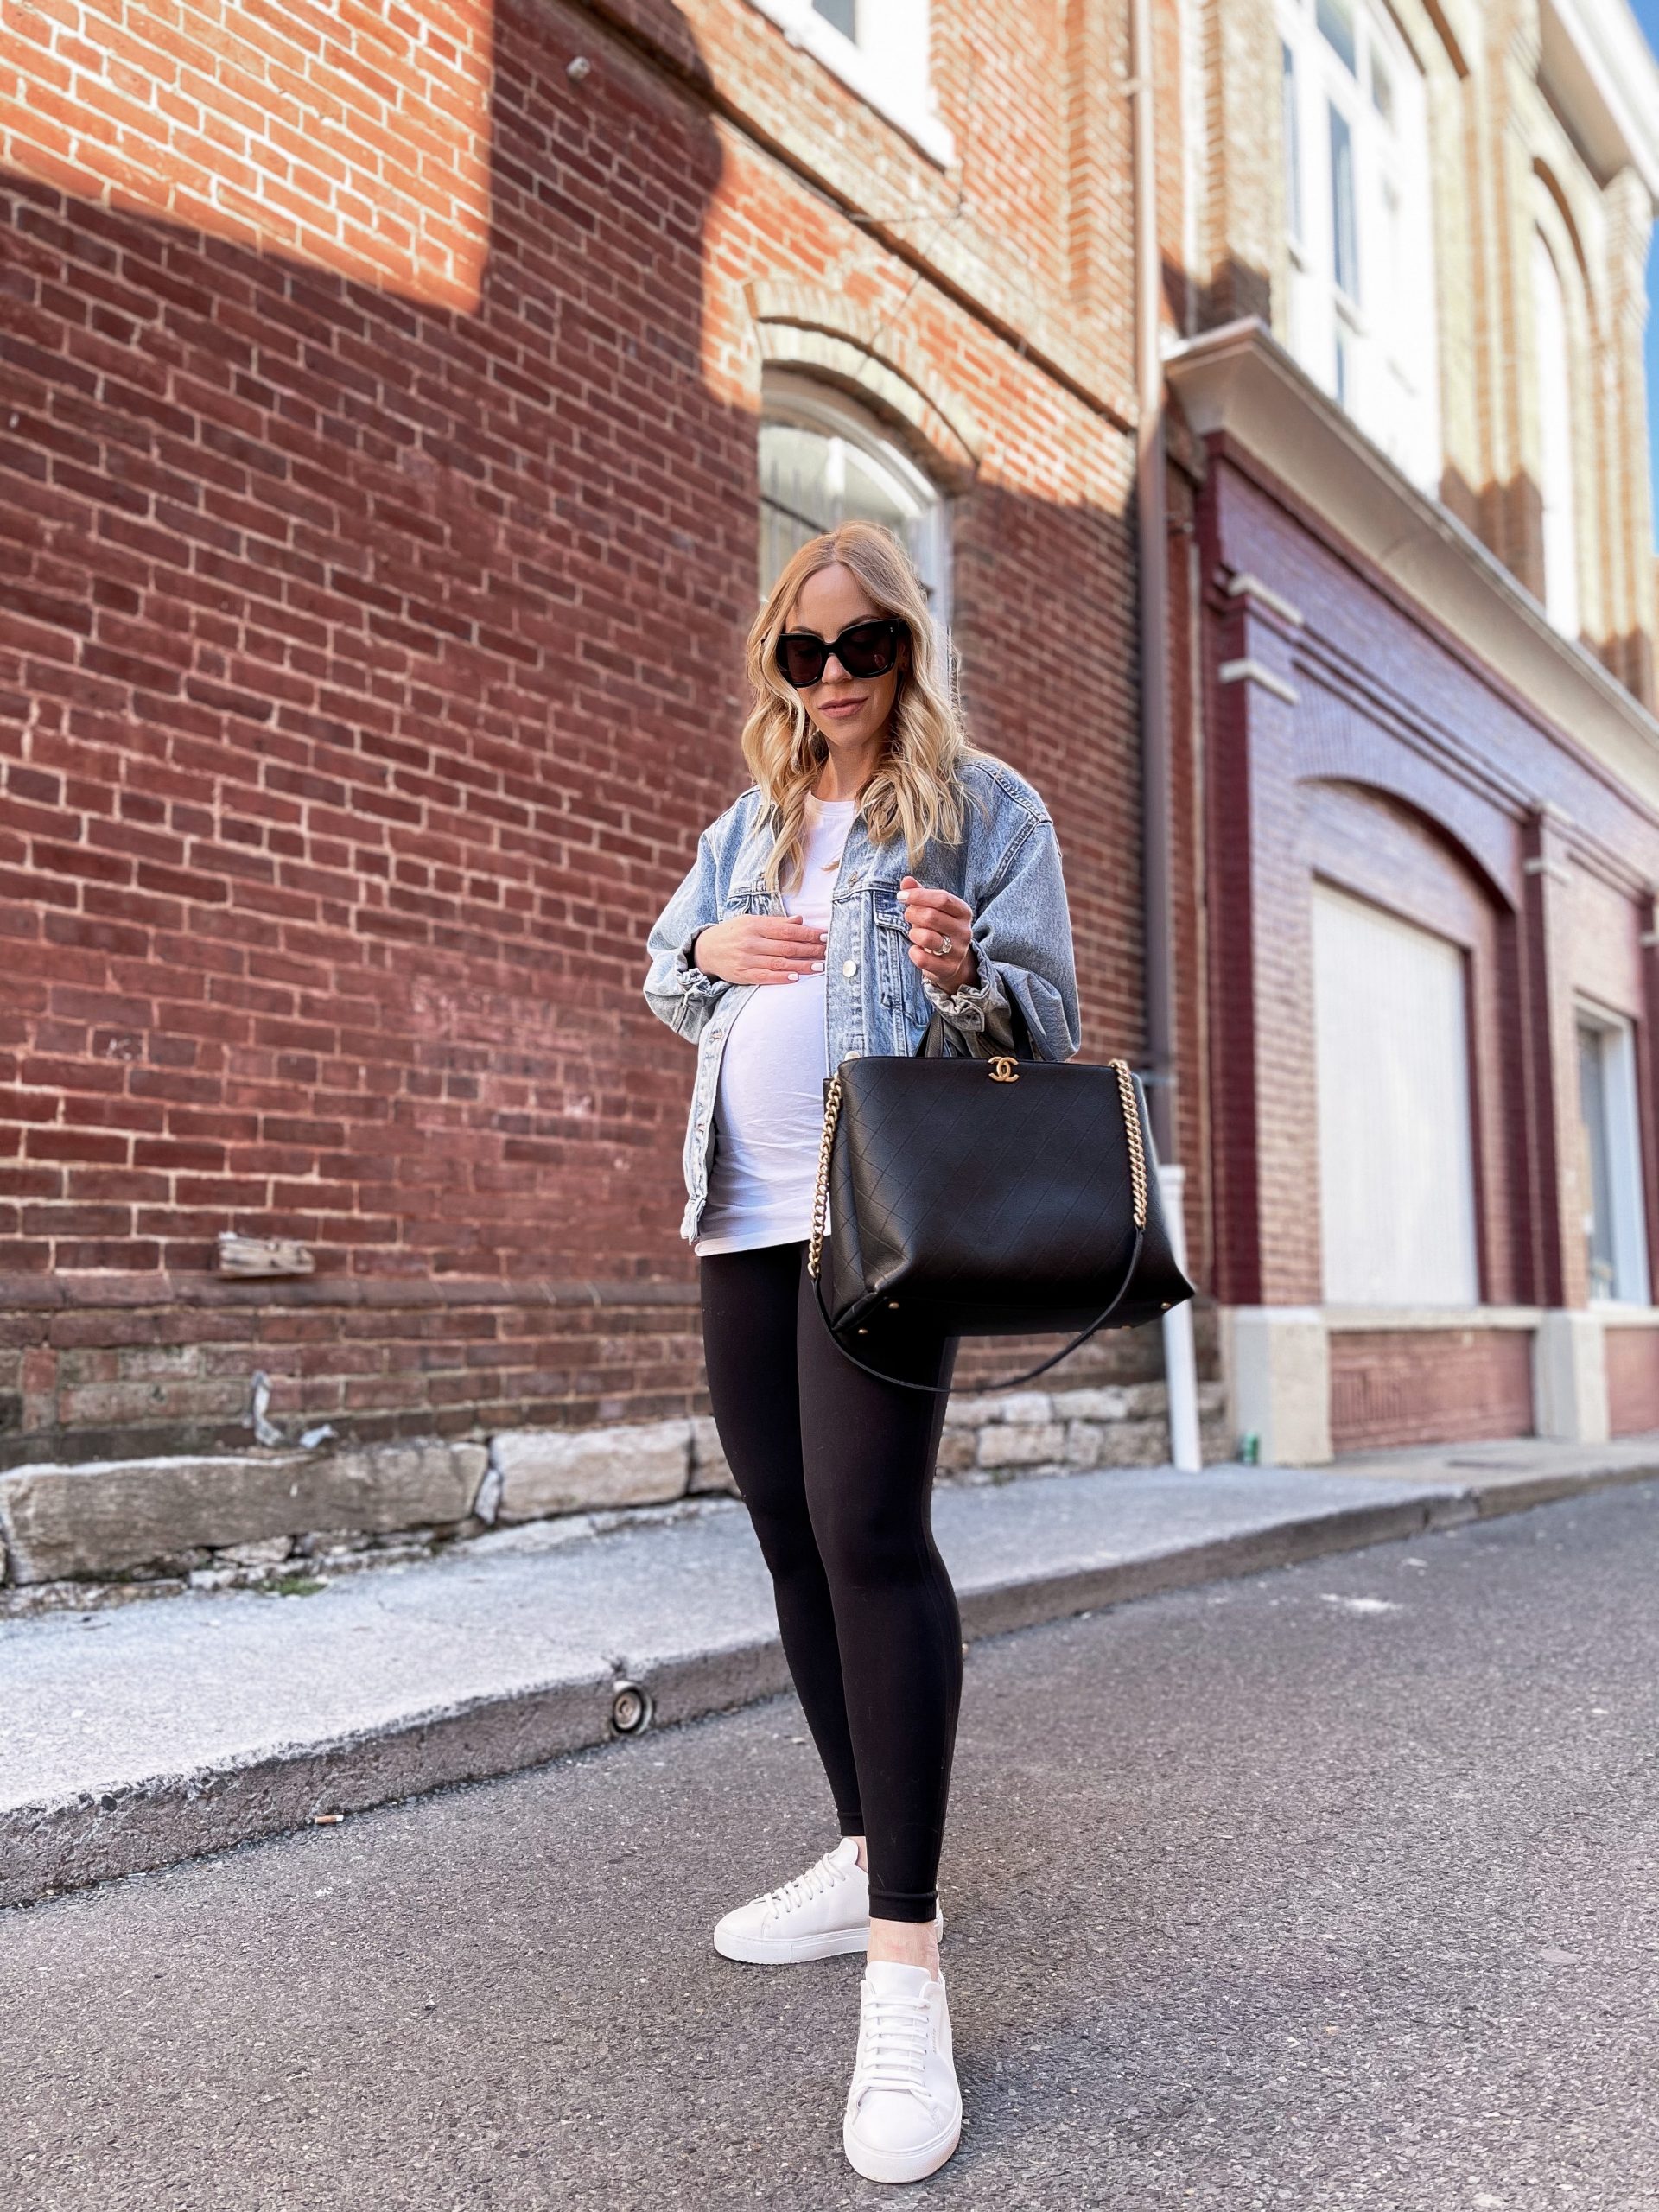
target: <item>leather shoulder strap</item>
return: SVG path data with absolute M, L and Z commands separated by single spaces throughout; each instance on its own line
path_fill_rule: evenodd
M 1089 1325 L 1050 1357 L 1015 1376 L 973 1386 L 976 1389 L 989 1391 L 1005 1389 L 1033 1380 L 1078 1349 L 1103 1326 L 1117 1309 L 1134 1280 L 1144 1240 L 1144 1228 L 1137 1227 L 1123 1276 L 1109 1303 Z M 932 1386 L 913 1382 L 874 1368 L 849 1351 L 834 1329 L 824 1300 L 823 1269 L 813 1278 L 817 1303 L 826 1326 L 839 1351 L 855 1365 L 881 1381 L 928 1395 L 950 1395 L 955 1385 Z

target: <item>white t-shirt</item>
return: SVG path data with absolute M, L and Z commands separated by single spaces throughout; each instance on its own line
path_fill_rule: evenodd
M 724 1043 L 715 1112 L 716 1140 L 709 1192 L 694 1249 L 698 1256 L 809 1238 L 823 1118 L 823 1084 L 827 1074 L 825 975 L 807 969 L 796 982 L 757 986 L 735 1017 Z M 804 823 L 804 865 L 799 889 L 783 894 L 785 911 L 827 931 L 836 873 L 858 802 L 808 799 Z

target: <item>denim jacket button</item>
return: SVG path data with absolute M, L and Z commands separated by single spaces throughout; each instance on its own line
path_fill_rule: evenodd
M 849 957 L 842 963 L 842 971 L 844 975 L 850 977 L 857 973 L 858 963 L 855 957 Z

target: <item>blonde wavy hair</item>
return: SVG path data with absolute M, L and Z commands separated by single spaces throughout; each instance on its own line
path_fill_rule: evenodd
M 977 753 L 963 730 L 952 677 L 915 568 L 896 538 L 880 524 L 855 519 L 810 540 L 785 564 L 756 617 L 746 645 L 746 667 L 753 702 L 741 739 L 745 761 L 760 790 L 774 840 L 763 869 L 763 881 L 772 890 L 798 877 L 804 859 L 805 805 L 827 758 L 828 746 L 777 666 L 776 646 L 806 579 L 835 564 L 849 569 L 880 614 L 902 620 L 907 633 L 883 756 L 860 794 L 860 810 L 872 840 L 880 846 L 902 835 L 912 873 L 930 838 L 957 842 L 963 829 L 960 766 Z

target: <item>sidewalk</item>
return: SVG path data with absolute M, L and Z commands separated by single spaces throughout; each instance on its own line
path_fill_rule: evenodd
M 504 1773 L 613 1738 L 635 1708 L 618 1684 L 643 1689 L 658 1726 L 737 1706 L 786 1686 L 768 1585 L 742 1508 L 723 1498 L 664 1510 L 602 1535 L 578 1519 L 501 1531 L 458 1546 L 438 1561 L 346 1579 L 302 1598 L 245 1592 L 181 1597 L 118 1610 L 0 1624 L 0 1904 L 143 1870 L 450 1783 Z M 1659 1477 L 1659 1436 L 1590 1448 L 1522 1441 L 1391 1453 L 1316 1471 L 1218 1465 L 1189 1476 L 1166 1467 L 1036 1476 L 1000 1486 L 939 1488 L 934 1524 L 961 1598 L 965 1634 L 981 1637 L 1176 1587 L 1436 1529 L 1610 1484 Z

